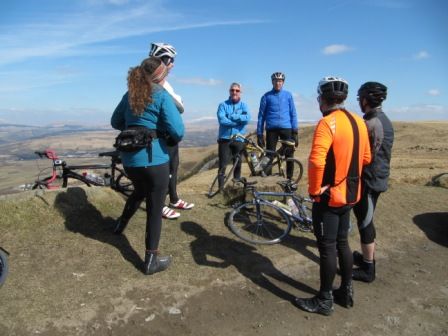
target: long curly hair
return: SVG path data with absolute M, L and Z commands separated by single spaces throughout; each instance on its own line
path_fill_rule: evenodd
M 141 65 L 130 68 L 127 79 L 128 83 L 129 102 L 132 111 L 134 115 L 141 116 L 144 112 L 148 104 L 152 103 L 152 82 L 157 83 L 161 82 L 167 76 L 167 68 L 161 60 L 153 56 L 142 61 Z

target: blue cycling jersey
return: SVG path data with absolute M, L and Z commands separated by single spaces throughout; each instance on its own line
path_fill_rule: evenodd
M 273 88 L 272 90 L 264 94 L 261 99 L 258 117 L 257 132 L 258 135 L 262 135 L 265 127 L 266 130 L 275 129 L 289 129 L 298 130 L 298 124 L 297 115 L 294 103 L 293 98 L 290 92 L 284 90 L 276 91 Z

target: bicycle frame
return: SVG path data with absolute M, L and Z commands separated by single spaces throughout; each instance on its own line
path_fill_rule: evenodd
M 89 186 L 103 186 L 108 185 L 113 189 L 126 195 L 130 194 L 133 191 L 127 186 L 121 186 L 119 180 L 124 176 L 126 177 L 124 170 L 116 166 L 121 162 L 118 152 L 108 152 L 100 153 L 99 156 L 102 157 L 106 156 L 111 157 L 111 164 L 95 164 L 69 165 L 63 160 L 59 159 L 54 150 L 47 149 L 43 152 L 35 152 L 40 158 L 45 157 L 52 160 L 52 175 L 42 180 L 36 180 L 34 188 L 39 187 L 43 187 L 47 189 L 58 189 L 59 187 L 52 184 L 58 177 L 62 179 L 62 188 L 66 188 L 68 185 L 68 180 L 73 179 L 77 180 Z M 100 170 L 105 171 L 104 177 L 110 178 L 110 183 L 103 179 L 93 180 L 87 177 L 85 174 L 76 172 L 80 170 Z M 59 176 L 57 172 L 63 170 Z
M 277 165 L 280 175 L 284 176 L 284 172 L 282 166 L 282 159 L 279 151 L 273 151 L 265 149 L 259 146 L 250 139 L 243 136 L 239 134 L 232 136 L 232 140 L 241 139 L 245 144 L 245 148 L 238 154 L 240 159 L 242 154 L 251 172 L 251 176 L 256 176 L 260 174 L 260 172 L 264 173 L 270 170 Z M 264 157 L 269 157 L 269 163 L 259 171 L 258 171 L 249 157 L 249 153 L 256 152 L 259 161 Z
M 298 195 L 293 192 L 268 192 L 258 191 L 253 187 L 252 194 L 256 202 L 261 201 L 267 203 L 271 203 L 273 202 L 265 198 L 266 196 L 273 197 L 278 197 L 285 198 L 290 197 L 299 211 L 298 214 L 291 213 L 280 207 L 277 207 L 285 212 L 293 221 L 293 222 L 297 222 L 301 223 L 303 222 L 307 223 L 311 223 L 312 219 L 306 216 L 306 213 L 304 207 L 303 202 L 312 202 L 312 200 L 303 197 Z M 247 190 L 250 190 L 250 187 L 248 187 Z

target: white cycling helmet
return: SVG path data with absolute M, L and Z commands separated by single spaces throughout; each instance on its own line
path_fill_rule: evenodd
M 165 57 L 169 57 L 174 59 L 177 54 L 175 49 L 172 45 L 165 43 L 151 43 L 151 46 L 149 56 L 153 56 L 159 58 Z
M 328 76 L 320 80 L 317 89 L 317 93 L 324 98 L 330 99 L 339 98 L 346 99 L 348 92 L 348 82 L 341 78 L 332 76 Z
M 285 74 L 281 72 L 276 72 L 271 75 L 271 80 L 283 80 L 284 82 L 285 78 Z

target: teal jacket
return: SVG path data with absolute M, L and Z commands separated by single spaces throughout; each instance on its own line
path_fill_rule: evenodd
M 133 115 L 128 98 L 128 92 L 125 94 L 113 113 L 111 120 L 111 125 L 114 129 L 123 130 L 130 126 L 143 126 L 153 130 L 157 130 L 159 134 L 166 134 L 176 141 L 180 141 L 184 135 L 184 125 L 180 114 L 172 98 L 168 92 L 159 85 L 153 84 L 152 102 L 146 108 L 142 116 Z M 161 137 L 152 140 L 152 145 L 150 147 L 133 152 L 122 152 L 121 156 L 124 167 L 143 167 L 160 165 L 168 162 L 169 160 L 165 138 Z

